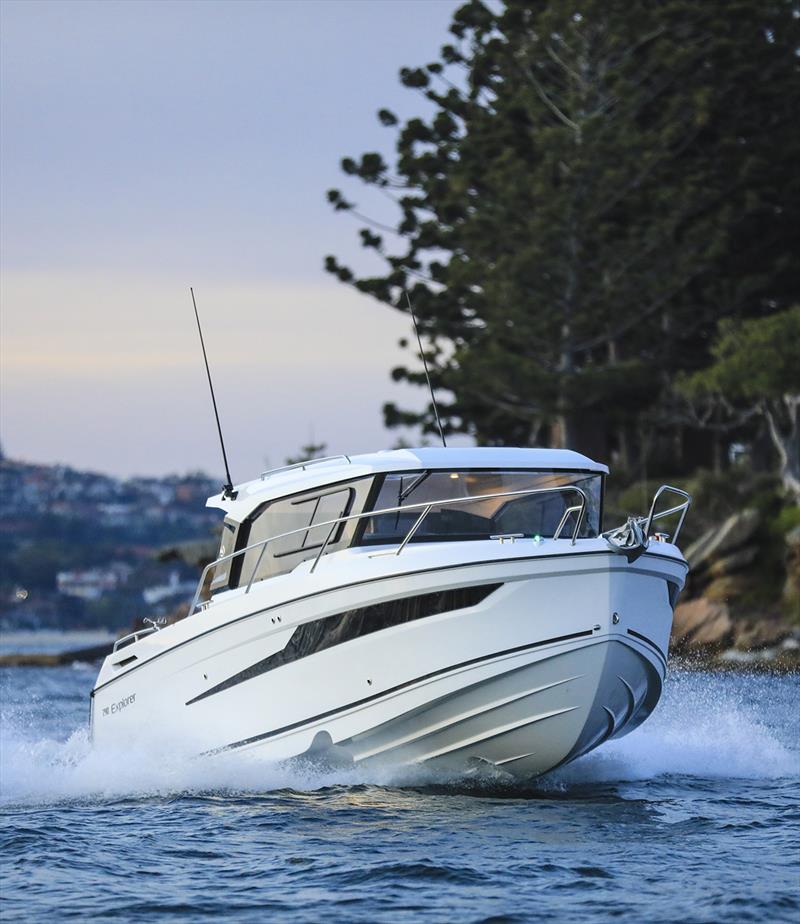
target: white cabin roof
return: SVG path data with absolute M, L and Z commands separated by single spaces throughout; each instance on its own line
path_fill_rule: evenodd
M 265 472 L 259 478 L 234 486 L 238 496 L 232 500 L 216 494 L 208 499 L 207 506 L 222 509 L 235 520 L 242 521 L 256 507 L 267 501 L 327 485 L 380 473 L 428 470 L 494 470 L 525 469 L 551 471 L 572 471 L 608 473 L 608 467 L 574 451 L 542 448 L 486 447 L 426 447 L 413 449 L 384 450 L 375 453 L 347 456 L 343 455 L 314 460 Z

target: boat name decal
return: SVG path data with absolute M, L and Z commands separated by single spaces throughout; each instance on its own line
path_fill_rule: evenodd
M 103 715 L 116 714 L 135 702 L 136 694 L 130 694 L 130 695 L 111 705 L 103 708 Z

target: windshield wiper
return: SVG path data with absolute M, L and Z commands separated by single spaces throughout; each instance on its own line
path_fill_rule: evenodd
M 413 491 L 425 480 L 429 477 L 431 473 L 430 471 L 426 471 L 417 477 L 405 491 L 401 492 L 398 496 L 398 506 L 401 506 Z

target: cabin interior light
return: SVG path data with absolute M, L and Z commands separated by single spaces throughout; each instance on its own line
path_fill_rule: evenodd
M 450 473 L 450 478 L 453 479 L 457 479 L 459 478 L 459 474 L 454 472 L 452 473 Z

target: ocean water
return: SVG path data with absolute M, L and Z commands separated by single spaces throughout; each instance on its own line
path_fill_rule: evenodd
M 87 739 L 88 695 L 96 671 L 90 664 L 58 668 L 5 668 L 0 674 L 0 921 L 80 920 L 151 921 L 430 922 L 627 921 L 689 922 L 800 921 L 800 678 L 795 677 L 672 672 L 660 708 L 643 727 L 544 779 L 524 785 L 501 775 L 448 778 L 421 770 L 374 773 L 353 769 L 330 771 L 294 766 L 266 766 L 238 754 L 215 762 L 183 759 L 169 753 L 94 753 Z

